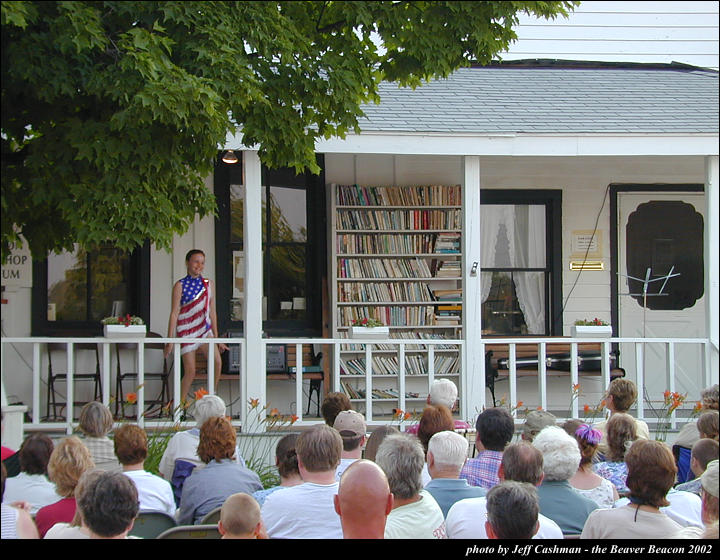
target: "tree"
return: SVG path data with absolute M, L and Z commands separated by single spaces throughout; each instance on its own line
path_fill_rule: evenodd
M 313 151 L 316 139 L 357 131 L 362 103 L 378 102 L 378 84 L 385 79 L 413 88 L 434 77 L 444 77 L 469 62 L 486 64 L 511 44 L 520 12 L 547 18 L 565 15 L 578 2 L 533 2 L 369 1 L 347 2 L 2 2 L 2 256 L 6 256 L 8 243 L 22 233 L 36 257 L 43 258 L 48 251 L 71 247 L 74 241 L 89 250 L 107 241 L 126 251 L 149 239 L 161 248 L 170 248 L 174 234 L 185 232 L 196 216 L 214 213 L 215 201 L 204 185 L 227 134 L 241 129 L 245 146 L 258 145 L 261 161 L 271 167 L 287 166 L 319 172 Z

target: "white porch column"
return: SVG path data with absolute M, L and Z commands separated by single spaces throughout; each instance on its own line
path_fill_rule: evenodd
M 719 235 L 720 227 L 719 221 L 720 193 L 719 159 L 717 155 L 705 157 L 706 178 L 705 183 L 706 212 L 704 257 L 705 263 L 706 308 L 707 334 L 712 347 L 709 353 L 709 371 L 714 374 L 714 378 L 705 380 L 705 386 L 718 382 L 717 374 L 720 360 L 718 354 L 720 346 L 719 341 L 719 321 L 718 310 L 720 306 L 720 301 L 718 285 L 720 273 L 718 250 L 720 246 L 720 239 Z
M 244 284 L 245 288 L 244 299 L 244 331 L 245 345 L 242 352 L 243 398 L 241 417 L 244 425 L 247 418 L 247 401 L 252 398 L 258 398 L 261 404 L 266 404 L 266 361 L 262 352 L 264 348 L 262 344 L 262 308 L 263 286 L 262 237 L 262 200 L 261 165 L 257 151 L 243 151 L 243 166 L 245 190 L 243 243 L 244 255 Z
M 463 206 L 464 212 L 464 222 L 463 253 L 465 261 L 465 271 L 463 281 L 465 303 L 463 311 L 464 357 L 464 366 L 461 379 L 462 408 L 464 419 L 471 420 L 482 411 L 486 401 L 484 366 L 484 355 L 479 350 L 477 344 L 481 337 L 481 273 L 480 260 L 481 248 L 480 207 L 480 156 L 467 156 L 463 158 L 464 164 Z

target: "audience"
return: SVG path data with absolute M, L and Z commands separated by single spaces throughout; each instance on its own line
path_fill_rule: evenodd
M 489 489 L 499 482 L 498 471 L 502 458 L 502 454 L 505 447 L 512 439 L 514 432 L 514 422 L 507 409 L 499 407 L 485 410 L 479 415 L 476 421 L 476 437 L 475 446 L 478 452 L 478 456 L 467 461 L 460 474 L 460 479 L 466 479 L 471 486 L 478 486 Z
M 343 448 L 341 455 L 340 463 L 336 471 L 335 479 L 339 481 L 344 471 L 354 462 L 361 459 L 363 446 L 366 440 L 366 434 L 367 428 L 364 416 L 360 413 L 350 410 L 340 411 L 336 417 L 333 427 L 340 434 L 343 444 Z
M 347 468 L 340 480 L 337 494 L 334 498 L 335 511 L 340 517 L 344 539 L 384 539 L 387 517 L 393 508 L 394 498 L 391 492 L 387 478 L 382 469 L 374 462 L 364 459 L 360 459 Z
M 379 447 L 376 458 L 376 462 L 386 474 L 391 491 L 394 497 L 393 509 L 388 516 L 385 529 L 385 539 L 433 539 L 446 538 L 445 531 L 444 517 L 441 509 L 431 494 L 422 489 L 422 480 L 421 475 L 424 463 L 424 454 L 422 446 L 416 437 L 408 434 L 389 435 Z
M 427 455 L 428 445 L 429 441 L 434 434 L 443 431 L 453 431 L 454 422 L 449 409 L 442 405 L 429 405 L 423 411 L 420 421 L 418 425 L 417 436 L 423 447 L 426 457 Z M 426 459 L 422 473 L 422 483 L 425 487 L 431 480 L 431 476 L 429 472 Z
M 203 422 L 200 432 L 197 454 L 206 466 L 201 469 L 197 469 L 185 480 L 177 519 L 179 524 L 198 524 L 207 513 L 222 506 L 227 497 L 235 493 L 242 492 L 250 494 L 263 488 L 258 475 L 235 461 L 236 445 L 236 432 L 226 417 L 212 417 Z
M 89 469 L 84 472 L 79 479 L 75 491 L 77 505 L 75 516 L 70 523 L 65 522 L 57 523 L 50 528 L 43 538 L 46 539 L 91 539 L 90 531 L 86 524 L 84 523 L 80 506 L 82 496 L 84 496 L 93 481 L 105 471 L 94 469 Z
M 701 439 L 710 439 L 717 442 L 719 433 L 719 415 L 718 411 L 712 410 L 708 410 L 700 415 L 697 422 L 697 427 L 699 435 Z
M 624 378 L 616 378 L 610 384 L 604 398 L 606 407 L 610 412 L 610 418 L 619 413 L 623 413 L 627 414 L 631 406 L 636 402 L 637 396 L 637 389 L 635 385 L 631 380 Z M 609 421 L 604 420 L 594 424 L 594 427 L 603 433 L 603 437 L 597 449 L 601 455 L 605 455 L 608 450 L 608 444 L 606 438 L 606 425 Z M 643 421 L 630 416 L 635 424 L 635 428 L 636 438 L 649 439 L 650 435 L 648 425 Z
M 700 436 L 696 422 L 690 422 L 683 426 L 674 442 L 675 446 L 684 447 L 690 449 L 700 438 Z M 718 411 L 719 405 L 719 387 L 717 383 L 704 389 L 700 392 L 701 400 L 701 411 L 704 412 L 710 410 Z
M 499 473 L 500 481 L 511 481 L 528 483 L 536 487 L 540 485 L 543 479 L 543 456 L 534 446 L 525 441 L 508 445 L 503 455 Z M 446 523 L 448 537 L 454 539 L 487 539 L 485 521 L 487 514 L 487 501 L 485 497 L 460 500 L 453 505 L 447 514 Z M 563 539 L 563 533 L 557 523 L 540 513 L 538 517 L 539 528 L 533 539 Z
M 424 486 L 425 490 L 433 496 L 443 512 L 445 518 L 451 506 L 456 502 L 463 499 L 486 496 L 487 491 L 483 488 L 469 485 L 465 479 L 459 479 L 460 472 L 467 458 L 468 443 L 465 437 L 452 431 L 442 431 L 433 435 L 430 439 L 426 456 L 427 460 L 427 467 L 432 480 Z
M 534 410 L 527 413 L 521 436 L 522 439 L 531 443 L 540 431 L 547 426 L 554 426 L 557 422 L 557 418 L 549 412 L 542 410 Z
M 135 483 L 138 494 L 140 511 L 156 511 L 163 512 L 171 516 L 175 516 L 176 508 L 172 488 L 169 482 L 158 476 L 144 470 L 144 463 L 148 453 L 148 440 L 145 430 L 136 425 L 125 424 L 116 430 L 114 438 L 114 447 L 115 453 L 122 467 L 123 473 Z
M 338 483 L 335 478 L 335 473 L 339 463 L 342 450 L 342 438 L 336 430 L 324 424 L 314 426 L 301 434 L 296 443 L 298 466 L 303 483 L 271 494 L 265 500 L 261 512 L 269 538 L 292 538 L 341 539 L 343 536 L 340 518 L 335 511 L 334 498 L 338 490 Z
M 526 483 L 510 481 L 504 481 L 493 487 L 489 492 L 487 498 L 487 520 L 484 525 L 489 539 L 532 539 L 539 529 L 538 517 L 539 509 L 537 491 L 533 485 Z
M 569 479 L 576 473 L 581 459 L 580 451 L 577 441 L 560 427 L 554 426 L 547 426 L 534 439 L 533 446 L 543 454 L 543 468 L 544 478 L 538 489 L 540 512 L 557 523 L 564 534 L 580 534 L 589 514 L 598 507 L 596 502 L 576 492 L 569 483 Z
M 90 532 L 90 539 L 125 539 L 132 528 L 139 511 L 137 491 L 135 485 L 128 477 L 121 473 L 113 472 L 100 472 L 97 476 L 93 477 L 88 481 L 86 489 L 79 498 L 78 505 L 82 516 L 83 522 Z
M 400 433 L 400 432 L 395 426 L 389 425 L 380 425 L 373 430 L 368 438 L 364 452 L 364 458 L 371 461 L 375 461 L 378 448 L 387 436 Z
M 22 504 L 10 505 L 3 501 L 1 505 L 0 536 L 3 539 L 39 539 L 38 531 L 28 510 L 22 507 Z M 0 493 L 4 499 L 7 476 L 7 470 L 4 463 L 1 466 L 1 488 Z
M 701 496 L 702 500 L 701 511 L 701 517 L 703 524 L 702 528 L 695 526 L 687 526 L 674 535 L 675 538 L 711 538 L 708 534 L 717 529 L 719 514 L 718 485 L 718 460 L 714 459 L 713 461 L 709 462 L 704 472 L 699 478 L 701 485 Z M 697 442 L 693 448 L 694 449 L 700 442 Z
M 457 400 L 458 392 L 457 388 L 453 381 L 444 378 L 434 380 L 431 387 L 426 401 L 428 405 L 439 406 L 444 406 L 452 413 L 455 408 Z M 468 423 L 462 420 L 453 420 L 453 430 L 468 430 L 472 428 Z M 418 434 L 419 424 L 415 424 L 407 427 L 405 433 Z
M 76 509 L 75 489 L 81 475 L 87 470 L 95 468 L 90 452 L 78 437 L 71 436 L 63 439 L 55 446 L 48 463 L 48 471 L 49 479 L 55 483 L 56 491 L 62 498 L 56 502 L 38 510 L 35 517 L 35 521 L 41 537 L 56 523 L 73 521 Z
M 630 503 L 613 509 L 599 509 L 590 514 L 582 532 L 581 539 L 657 539 L 667 538 L 678 532 L 682 527 L 659 509 L 669 505 L 666 496 L 674 482 L 677 471 L 673 455 L 667 446 L 662 442 L 639 439 L 630 448 L 625 457 L 628 471 L 627 478 Z
M 222 505 L 218 529 L 222 539 L 268 539 L 261 516 L 260 506 L 252 496 L 244 493 L 237 493 L 228 497 Z
M 594 464 L 594 471 L 600 476 L 610 481 L 621 495 L 627 494 L 630 490 L 626 484 L 627 466 L 624 460 L 626 452 L 633 442 L 637 440 L 636 423 L 634 418 L 627 414 L 615 412 L 607 422 L 607 430 L 605 460 Z
M 78 428 L 83 434 L 81 440 L 89 450 L 96 468 L 109 471 L 121 471 L 121 467 L 114 453 L 113 441 L 107 435 L 112 429 L 114 422 L 113 417 L 108 407 L 97 401 L 93 401 L 84 405 L 80 411 Z
M 61 499 L 56 490 L 55 485 L 47 477 L 47 466 L 54 447 L 52 440 L 47 435 L 40 433 L 32 433 L 25 439 L 18 452 L 21 472 L 16 476 L 7 479 L 2 502 L 9 503 L 20 501 L 28 502 L 30 506 L 30 513 L 34 514 L 41 508 L 56 502 Z
M 333 427 L 336 418 L 339 412 L 349 410 L 353 410 L 348 396 L 343 392 L 330 392 L 325 398 L 321 406 L 321 414 L 325 422 L 329 427 Z
M 265 499 L 271 494 L 278 490 L 298 485 L 303 483 L 298 467 L 297 456 L 295 446 L 298 438 L 298 434 L 289 434 L 280 439 L 276 447 L 275 458 L 275 462 L 280 478 L 280 485 L 269 488 L 256 491 L 252 495 L 261 507 L 264 503 Z
M 610 481 L 593 472 L 592 466 L 602 434 L 591 426 L 578 420 L 569 420 L 563 425 L 563 429 L 577 440 L 581 455 L 580 463 L 577 471 L 569 480 L 570 485 L 579 493 L 595 501 L 599 507 L 610 508 L 619 497 L 617 490 Z
M 690 468 L 695 478 L 687 482 L 678 485 L 674 488 L 681 491 L 688 491 L 696 494 L 701 497 L 702 491 L 701 477 L 705 471 L 708 464 L 713 460 L 718 460 L 719 445 L 718 442 L 711 439 L 704 438 L 699 440 L 693 445 L 691 453 Z

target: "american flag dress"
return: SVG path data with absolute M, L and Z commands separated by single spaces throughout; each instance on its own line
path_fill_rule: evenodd
M 181 305 L 176 328 L 178 337 L 189 338 L 204 338 L 212 335 L 210 316 L 210 295 L 209 281 L 201 276 L 195 277 L 188 275 L 180 280 L 182 286 Z M 181 344 L 181 355 L 196 350 L 201 344 L 197 342 Z

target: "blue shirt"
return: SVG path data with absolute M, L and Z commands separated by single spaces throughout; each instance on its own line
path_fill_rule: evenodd
M 448 511 L 453 504 L 458 501 L 467 498 L 473 498 L 486 496 L 487 492 L 485 488 L 474 486 L 470 486 L 465 479 L 436 478 L 432 480 L 423 488 L 433 496 L 443 512 L 443 517 L 447 517 Z
M 540 513 L 556 522 L 564 534 L 578 534 L 582 533 L 584 525 L 590 513 L 599 507 L 595 501 L 581 495 L 572 488 L 567 480 L 559 481 L 553 481 L 543 480 L 542 484 L 537 489 L 540 509 Z

